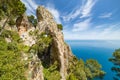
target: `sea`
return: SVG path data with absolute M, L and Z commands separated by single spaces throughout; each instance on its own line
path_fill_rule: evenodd
M 102 71 L 103 69 L 106 73 L 106 74 L 102 80 L 114 80 L 116 79 L 112 79 L 115 77 L 115 72 L 114 72 L 110 69 L 114 66 L 112 62 L 109 61 L 109 58 L 111 58 L 113 53 L 116 49 L 120 48 L 120 40 L 66 40 L 66 43 L 70 46 L 73 53 L 78 59 L 83 59 L 85 61 L 88 59 L 94 59 L 98 61 L 102 66 Z M 94 79 L 96 80 L 100 80 L 102 79 Z M 120 80 L 120 78 L 117 79 Z

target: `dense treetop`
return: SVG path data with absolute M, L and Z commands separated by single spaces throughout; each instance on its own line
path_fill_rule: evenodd
M 9 15 L 14 16 L 18 16 L 23 14 L 26 10 L 26 8 L 24 4 L 19 0 L 0 0 L 0 5 L 1 3 L 0 8 L 0 17 L 5 16 L 11 16 Z

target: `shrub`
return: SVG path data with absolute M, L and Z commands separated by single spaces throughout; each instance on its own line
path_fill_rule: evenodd
M 9 42 L 11 43 L 8 43 L 7 50 L 18 51 L 17 43 L 13 42 Z
M 26 69 L 27 69 L 26 64 L 27 61 L 20 60 L 22 59 L 21 55 L 21 51 L 26 53 L 29 49 L 29 47 L 22 44 L 23 43 L 18 43 L 17 40 L 19 38 L 19 34 L 18 36 L 17 32 L 10 31 L 8 30 L 4 30 L 1 36 L 0 37 L 0 80 L 26 80 L 25 75 L 24 77 L 25 73 Z M 12 38 L 12 42 L 8 43 L 6 42 L 5 37 L 9 37 Z
M 71 74 L 67 76 L 67 80 L 80 80 L 78 79 L 77 79 L 75 75 L 72 73 Z
M 16 24 L 14 20 L 12 19 L 10 19 L 8 23 L 11 27 L 12 26 Z
M 63 28 L 62 24 L 57 24 L 57 28 L 61 30 L 63 30 Z
M 38 34 L 38 30 L 33 30 L 35 31 L 30 31 L 29 34 L 31 36 L 36 36 Z
M 96 60 L 92 59 L 87 60 L 86 63 L 81 59 L 80 60 L 76 59 L 76 57 L 73 58 L 73 63 L 70 63 L 69 66 L 68 70 L 69 74 L 68 78 L 67 76 L 68 80 L 73 80 L 71 79 L 76 80 L 87 80 L 85 79 L 91 80 L 97 77 L 98 78 L 103 78 L 105 74 L 105 72 L 101 70 L 101 66 L 102 67 Z
M 13 38 L 11 39 L 17 42 L 18 40 L 19 42 L 20 37 L 18 33 L 15 31 L 5 30 L 4 29 L 1 35 L 1 36 L 5 38 L 5 37 L 9 38 Z
M 61 76 L 60 77 L 60 73 L 57 69 L 58 65 L 57 67 L 57 62 L 55 60 L 55 63 L 48 68 L 46 70 L 44 67 L 44 71 L 42 72 L 44 72 L 44 76 L 45 80 L 60 80 Z
M 36 27 L 37 23 L 37 19 L 34 19 L 36 18 L 32 15 L 30 16 L 28 16 L 28 18 L 29 22 L 33 24 L 34 27 Z
M 15 53 L 12 51 L 1 51 L 0 49 L 0 54 L 1 52 L 0 57 L 0 80 L 26 80 L 24 74 L 25 70 L 24 63 L 22 60 L 21 62 L 20 55 L 21 54 Z

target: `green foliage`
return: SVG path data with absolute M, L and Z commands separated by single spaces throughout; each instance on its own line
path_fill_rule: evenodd
M 17 50 L 18 52 L 18 47 L 16 45 L 18 44 L 14 42 L 10 42 L 9 44 L 8 42 L 7 50 L 11 50 L 16 52 Z
M 113 57 L 108 60 L 110 61 L 115 65 L 110 69 L 115 72 L 116 72 L 115 77 L 114 75 L 114 79 L 119 80 L 120 76 L 120 49 L 118 49 L 113 52 Z
M 50 44 L 52 40 L 52 38 L 49 35 L 46 35 L 46 33 L 43 32 L 43 33 L 41 33 L 40 35 L 37 35 L 37 41 L 36 44 L 33 45 L 31 48 L 30 51 L 36 52 L 35 53 L 39 53 L 39 55 L 42 55 L 42 53 L 47 47 L 49 47 Z M 41 54 L 40 54 L 41 53 Z
M 12 26 L 16 24 L 15 20 L 11 19 L 10 19 L 8 23 L 11 27 Z
M 9 30 L 4 30 L 2 34 L 0 35 L 5 38 L 6 36 L 7 38 L 10 37 L 11 33 Z
M 120 60 L 120 49 L 119 49 L 115 50 L 115 52 L 113 54 L 113 55 L 115 58 Z
M 85 70 L 86 76 L 88 79 L 92 79 L 93 77 L 91 70 L 87 67 L 85 67 Z
M 0 37 L 0 80 L 26 80 L 25 75 L 24 77 L 25 73 L 26 69 L 27 69 L 26 65 L 26 61 L 22 61 L 21 59 L 22 59 L 21 55 L 21 51 L 22 51 L 24 52 L 28 50 L 28 46 L 27 48 L 23 46 L 25 45 L 22 44 L 17 42 L 18 37 L 17 33 L 12 31 L 4 30 L 1 36 Z M 11 38 L 12 40 L 12 42 L 6 42 L 5 38 Z
M 69 80 L 86 80 L 86 79 L 90 80 L 96 77 L 98 77 L 102 78 L 104 76 L 105 72 L 101 70 L 101 66 L 96 60 L 90 59 L 86 61 L 86 63 L 84 63 L 84 61 L 82 59 L 78 60 L 75 56 L 73 59 L 73 63 L 70 63 L 69 66 L 68 72 L 69 74 L 67 78 Z
M 113 54 L 113 58 L 111 58 L 108 60 L 112 62 L 116 65 L 120 65 L 120 49 L 119 49 L 115 50 L 115 52 Z
M 61 30 L 63 30 L 63 28 L 62 24 L 57 24 L 57 28 Z
M 26 9 L 24 4 L 19 0 L 11 0 L 7 1 L 9 0 L 4 0 L 5 3 L 2 5 L 4 12 L 6 9 L 6 13 L 7 11 L 12 13 L 14 15 L 20 15 L 24 13 Z M 8 14 L 10 14 L 9 12 Z
M 69 79 L 71 76 L 75 78 L 75 80 L 86 80 L 86 75 L 84 71 L 84 61 L 82 59 L 78 60 L 78 59 L 74 57 L 73 61 L 74 59 L 73 63 L 69 65 L 69 73 L 70 73 L 68 77 Z M 72 80 L 71 78 L 70 80 Z
M 21 43 L 19 43 L 18 45 L 17 43 L 18 49 L 20 52 L 21 50 L 26 53 L 28 53 L 30 48 L 29 46 L 24 45 Z
M 92 59 L 88 59 L 86 62 L 86 65 L 91 68 L 93 69 L 93 68 L 97 69 L 101 69 L 102 67 L 96 60 Z
M 45 67 L 43 73 L 44 71 L 44 79 L 47 80 L 60 80 L 61 77 L 59 71 L 57 69 L 58 65 L 57 67 L 57 60 L 55 63 L 48 68 L 46 70 Z
M 29 34 L 31 36 L 37 36 L 38 34 L 38 30 L 33 30 L 35 31 L 30 31 Z
M 0 51 L 3 51 L 7 50 L 7 43 L 4 38 L 3 39 L 0 35 Z
M 0 7 L 0 22 L 4 16 L 4 14 L 3 9 L 2 11 Z
M 33 24 L 34 26 L 35 28 L 37 24 L 37 19 L 34 19 L 36 18 L 32 15 L 30 16 L 28 16 L 28 18 L 29 22 Z
M 20 59 L 20 54 L 19 53 L 15 53 L 12 51 L 8 51 L 10 50 L 6 51 L 0 51 L 0 80 L 26 80 L 24 76 L 25 67 L 24 66 L 24 61 L 23 63 Z
M 101 70 L 102 66 L 96 60 L 93 59 L 89 59 L 86 61 L 86 67 L 90 69 L 89 71 L 91 71 L 92 76 L 94 79 L 95 77 L 99 77 L 102 78 L 105 75 L 105 72 Z M 89 74 L 89 75 L 91 75 Z M 89 72 L 90 73 L 90 72 Z
M 1 4 L 3 5 L 0 5 L 0 13 L 3 13 L 1 14 L 0 15 L 1 16 L 4 14 L 6 14 L 6 16 L 13 15 L 14 16 L 18 16 L 23 14 L 26 10 L 26 8 L 24 4 L 19 0 L 1 0 L 0 3 Z
M 5 30 L 4 29 L 1 35 L 1 36 L 5 38 L 5 37 L 10 38 L 15 41 L 19 41 L 20 39 L 19 34 L 15 31 Z
M 13 25 L 16 23 L 14 21 L 10 20 L 9 20 L 12 16 L 12 19 L 22 15 L 26 10 L 26 8 L 24 4 L 19 0 L 1 0 L 0 3 L 1 4 L 0 7 L 0 13 L 3 13 L 1 14 L 0 15 L 1 20 L 3 18 L 5 17 L 1 17 L 3 16 L 4 13 L 6 15 L 4 16 L 8 18 L 5 18 L 6 20 L 5 21 L 3 24 L 2 29 L 0 32 L 0 36 L 1 34 L 2 33 L 4 28 L 7 22 L 8 23 L 9 23 L 9 25 Z M 9 21 L 9 22 L 8 22 L 8 21 Z
M 77 79 L 75 75 L 72 73 L 70 73 L 67 78 L 66 80 L 80 80 L 78 79 Z

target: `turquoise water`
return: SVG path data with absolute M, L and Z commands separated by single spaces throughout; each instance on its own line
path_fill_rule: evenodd
M 111 66 L 112 68 L 113 64 L 107 60 L 111 57 L 112 57 L 112 52 L 113 54 L 114 50 L 120 48 L 120 41 L 116 40 L 114 41 L 110 40 L 112 41 L 98 40 L 67 40 L 65 41 L 69 44 L 74 55 L 80 59 L 81 57 L 85 62 L 87 58 L 88 59 L 92 59 L 90 58 L 98 60 L 98 61 L 102 66 L 102 68 L 106 73 L 105 77 L 104 75 L 104 80 L 113 80 L 114 73 L 111 71 Z

